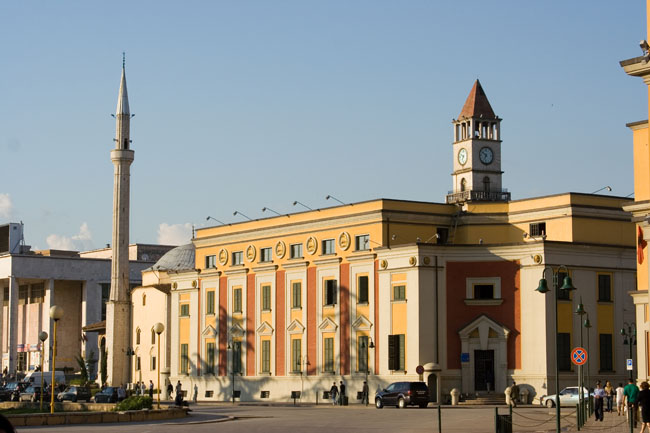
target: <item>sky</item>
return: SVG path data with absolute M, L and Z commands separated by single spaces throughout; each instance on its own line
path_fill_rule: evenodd
M 295 200 L 317 209 L 338 204 L 324 198 L 329 194 L 346 203 L 383 198 L 443 202 L 451 187 L 453 119 L 457 117 L 474 82 L 478 77 L 496 114 L 501 117 L 503 186 L 517 199 L 572 191 L 589 193 L 610 185 L 612 195 L 627 196 L 633 192 L 632 134 L 625 124 L 647 118 L 647 90 L 641 79 L 628 77 L 617 62 L 643 54 L 637 43 L 646 36 L 645 1 L 502 1 L 366 0 L 118 1 L 42 1 L 0 3 L 0 54 L 0 224 L 23 221 L 26 243 L 36 249 L 94 249 L 111 242 L 113 167 L 110 157 L 115 131 L 115 112 L 124 50 L 126 54 L 126 72 L 132 120 L 131 213 L 130 242 L 180 244 L 190 241 L 192 229 L 216 224 L 208 215 L 226 223 L 245 221 L 235 210 L 252 219 L 274 216 L 264 206 L 283 214 L 305 210 Z

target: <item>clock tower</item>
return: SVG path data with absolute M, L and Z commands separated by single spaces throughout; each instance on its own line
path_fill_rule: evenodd
M 479 81 L 476 80 L 458 118 L 453 120 L 454 133 L 453 152 L 453 171 L 452 175 L 453 185 L 452 192 L 446 196 L 446 203 L 460 203 L 470 201 L 510 201 L 510 193 L 502 188 L 501 153 L 501 138 L 500 125 L 501 119 L 494 112 Z

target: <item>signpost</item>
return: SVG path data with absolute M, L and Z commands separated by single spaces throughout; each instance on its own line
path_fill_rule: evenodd
M 584 348 L 580 347 L 575 347 L 572 351 L 570 356 L 573 363 L 578 366 L 579 390 L 579 401 L 582 402 L 584 398 L 584 387 L 582 381 L 580 380 L 582 377 L 582 367 L 586 362 L 588 357 L 587 352 Z M 581 405 L 581 412 L 582 410 L 583 405 Z
M 626 370 L 631 371 L 633 371 L 633 359 L 627 359 L 626 362 Z

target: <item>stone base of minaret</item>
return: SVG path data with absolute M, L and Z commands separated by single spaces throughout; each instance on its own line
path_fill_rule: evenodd
M 130 362 L 130 357 L 126 355 L 129 347 L 130 335 L 129 325 L 130 323 L 130 302 L 126 301 L 107 301 L 106 320 L 106 347 L 108 351 L 107 366 L 107 381 L 110 386 L 116 386 L 125 385 L 129 382 Z

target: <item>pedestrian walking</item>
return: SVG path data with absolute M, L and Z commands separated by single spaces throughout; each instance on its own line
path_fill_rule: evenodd
M 339 403 L 341 406 L 345 405 L 346 393 L 346 387 L 343 381 L 340 381 L 339 392 Z
M 369 388 L 366 380 L 363 382 L 362 395 L 362 403 L 365 403 L 366 407 L 369 403 Z
M 152 381 L 153 380 L 150 380 L 149 389 L 149 397 L 153 399 L 154 385 Z
M 167 398 L 168 400 L 172 398 L 171 397 L 173 393 L 174 388 L 170 381 L 168 381 L 167 390 Z
M 643 381 L 640 386 L 641 390 L 638 394 L 637 403 L 641 408 L 642 427 L 641 428 L 640 433 L 644 433 L 646 431 L 646 427 L 650 433 L 650 387 L 647 381 Z
M 182 383 L 181 385 L 180 379 L 177 383 L 175 391 L 176 393 L 175 402 L 176 406 L 182 406 L 183 398 Z
M 335 381 L 333 384 L 331 388 L 330 389 L 330 397 L 332 401 L 332 404 L 335 405 L 337 404 L 338 395 L 339 391 Z
M 125 399 L 126 397 L 126 392 L 124 388 L 124 385 L 122 385 L 118 388 L 117 393 L 118 401 L 121 401 Z
M 614 395 L 614 389 L 610 381 L 606 381 L 606 383 L 604 389 L 606 394 L 605 399 L 605 411 L 611 413 L 612 411 L 612 403 Z
M 594 406 L 595 420 L 603 422 L 603 413 L 604 405 L 605 391 L 602 387 L 600 381 L 597 381 L 595 390 L 594 391 Z
M 140 396 L 141 386 L 140 388 L 140 383 L 138 380 L 135 385 L 135 391 L 136 395 Z
M 619 382 L 618 386 L 615 390 L 616 397 L 617 415 L 619 416 L 623 414 L 624 394 L 623 395 L 624 389 L 623 384 Z
M 633 427 L 637 427 L 636 413 L 638 409 L 637 400 L 639 389 L 634 382 L 633 378 L 628 379 L 628 384 L 624 388 L 623 392 L 625 399 L 625 404 L 627 408 L 628 417 L 632 417 L 632 421 Z
M 196 383 L 194 387 L 193 402 L 196 403 L 197 403 L 198 397 L 198 386 Z

